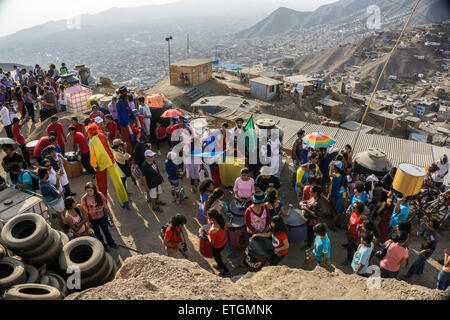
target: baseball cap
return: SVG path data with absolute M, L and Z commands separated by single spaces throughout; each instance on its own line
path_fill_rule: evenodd
M 146 152 L 145 150 L 145 154 L 144 152 L 145 157 L 151 157 L 155 156 L 155 153 L 151 150 L 147 150 Z

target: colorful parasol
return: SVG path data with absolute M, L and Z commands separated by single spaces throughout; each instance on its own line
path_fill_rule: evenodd
M 303 141 L 306 146 L 314 148 L 314 149 L 319 148 L 326 148 L 337 142 L 334 139 L 327 134 L 315 132 L 304 136 Z
M 166 111 L 160 116 L 163 118 L 169 118 L 178 117 L 183 115 L 183 113 L 175 109 L 170 109 Z

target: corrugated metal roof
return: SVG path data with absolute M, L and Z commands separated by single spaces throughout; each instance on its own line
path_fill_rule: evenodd
M 400 139 L 388 136 L 374 135 L 373 141 L 372 143 L 372 147 L 381 149 L 386 152 L 387 157 L 391 162 L 393 166 L 397 166 L 400 163 L 406 162 L 408 163 L 410 159 L 410 155 L 411 151 L 407 140 Z
M 268 86 L 273 86 L 278 85 L 282 83 L 281 81 L 272 79 L 273 78 L 261 77 L 257 77 L 259 78 L 250 79 L 250 83 L 253 83 L 251 82 L 262 84 Z
M 313 124 L 309 124 L 303 128 L 305 130 L 305 134 L 309 134 L 314 132 L 318 132 L 327 134 L 333 137 L 335 137 L 337 133 L 339 130 L 339 128 Z
M 429 165 L 433 162 L 432 147 L 431 145 L 421 142 L 416 141 L 408 140 L 408 142 L 410 146 L 411 153 L 410 154 L 410 158 L 409 162 L 414 164 L 418 166 L 424 167 Z

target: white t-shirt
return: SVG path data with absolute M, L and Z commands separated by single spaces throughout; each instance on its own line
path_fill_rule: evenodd
M 66 94 L 64 89 L 59 95 L 59 104 L 63 105 L 67 105 Z
M 441 162 L 439 159 L 436 163 L 439 169 L 438 170 L 435 174 L 433 178 L 434 181 L 437 182 L 443 182 L 445 178 L 441 177 L 448 171 L 449 171 L 449 162 L 448 162 L 445 164 L 441 164 Z
M 143 116 L 150 116 L 152 115 L 149 107 L 146 103 L 144 106 L 139 106 L 139 114 Z M 151 120 L 150 118 L 144 118 L 144 123 L 146 131 L 149 135 L 150 132 L 150 128 Z
M 7 107 L 3 106 L 0 111 L 0 115 L 2 120 L 3 126 L 7 126 L 12 124 L 10 116 L 9 109 Z

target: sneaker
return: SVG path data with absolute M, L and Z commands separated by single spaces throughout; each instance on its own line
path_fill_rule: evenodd
M 155 207 L 151 209 L 156 213 L 161 213 L 164 211 L 162 209 L 158 207 Z
M 112 219 L 110 219 L 112 218 L 108 216 L 107 219 L 109 226 L 112 227 L 114 226 L 114 223 Z

